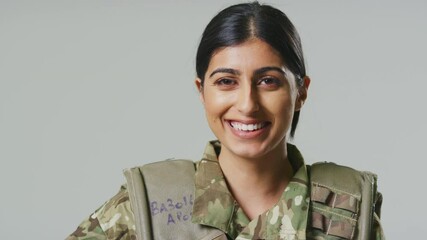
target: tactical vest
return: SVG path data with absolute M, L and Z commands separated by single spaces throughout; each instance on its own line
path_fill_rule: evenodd
M 167 160 L 129 169 L 124 171 L 127 182 L 130 201 L 134 213 L 137 235 L 139 240 L 164 240 L 168 239 L 197 240 L 226 240 L 227 236 L 220 230 L 210 227 L 192 223 L 191 215 L 194 187 L 195 163 L 189 160 Z M 312 229 L 306 239 L 332 240 L 341 239 L 350 239 L 365 240 L 372 239 L 374 211 L 379 217 L 381 204 L 381 195 L 377 192 L 376 175 L 372 173 L 359 171 L 332 163 L 316 163 L 308 167 L 311 195 L 308 228 Z

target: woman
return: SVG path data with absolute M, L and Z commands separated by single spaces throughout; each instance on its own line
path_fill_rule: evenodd
M 200 99 L 204 106 L 209 126 L 219 140 L 208 143 L 203 159 L 190 169 L 180 166 L 188 163 L 168 161 L 137 169 L 142 173 L 141 182 L 137 185 L 131 175 L 127 175 L 128 182 L 115 197 L 106 203 L 78 227 L 68 239 L 138 239 L 243 239 L 352 239 L 360 236 L 364 228 L 358 227 L 362 221 L 356 217 L 359 213 L 349 211 L 349 217 L 342 217 L 349 209 L 357 212 L 360 207 L 359 202 L 363 202 L 358 194 L 345 195 L 346 191 L 335 192 L 321 184 L 313 184 L 317 179 L 314 165 L 311 177 L 308 173 L 302 157 L 296 147 L 287 143 L 288 139 L 294 136 L 300 112 L 307 97 L 310 80 L 306 73 L 300 39 L 293 25 L 282 11 L 254 2 L 232 6 L 225 9 L 212 19 L 205 29 L 198 50 L 196 60 L 197 77 L 195 83 L 200 93 Z M 366 233 L 369 238 L 383 239 L 382 232 L 376 215 L 366 221 L 374 222 L 374 227 Z M 178 192 L 190 190 L 189 193 L 170 193 L 175 187 Z M 186 175 L 190 182 L 179 183 Z M 136 188 L 144 189 L 135 195 Z M 328 200 L 333 195 L 333 204 Z M 143 211 L 149 207 L 149 214 Z M 161 182 L 152 180 L 157 177 Z

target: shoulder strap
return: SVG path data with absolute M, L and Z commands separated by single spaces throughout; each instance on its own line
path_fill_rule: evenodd
M 129 195 L 133 212 L 135 217 L 136 231 L 140 240 L 163 239 L 212 239 L 219 236 L 224 233 L 218 230 L 200 225 L 191 223 L 191 215 L 194 197 L 194 183 L 195 163 L 189 160 L 167 160 L 125 170 L 124 173 L 127 180 Z
M 311 166 L 310 174 L 311 182 L 311 204 L 310 202 L 313 233 L 328 239 L 326 236 L 331 236 L 340 237 L 346 239 L 370 239 L 370 235 L 372 230 L 373 218 L 377 196 L 377 176 L 373 173 L 355 170 L 351 168 L 331 163 L 316 163 Z

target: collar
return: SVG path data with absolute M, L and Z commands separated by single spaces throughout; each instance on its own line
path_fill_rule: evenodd
M 288 156 L 295 173 L 282 195 L 279 201 L 270 209 L 256 218 L 250 221 L 233 197 L 228 188 L 217 158 L 221 148 L 219 141 L 212 141 L 207 144 L 202 160 L 197 163 L 197 168 L 195 176 L 195 197 L 192 215 L 192 221 L 195 223 L 210 226 L 221 230 L 234 239 L 237 237 L 252 238 L 266 238 L 270 239 L 274 236 L 295 236 L 299 239 L 305 237 L 308 209 L 308 179 L 306 167 L 302 156 L 298 149 L 292 144 L 287 144 Z

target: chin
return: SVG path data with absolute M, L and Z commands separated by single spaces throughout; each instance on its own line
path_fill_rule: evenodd
M 237 144 L 240 146 L 234 146 L 229 148 L 230 152 L 231 152 L 235 155 L 241 158 L 252 159 L 258 158 L 262 157 L 267 154 L 267 149 L 266 149 L 258 144 Z

